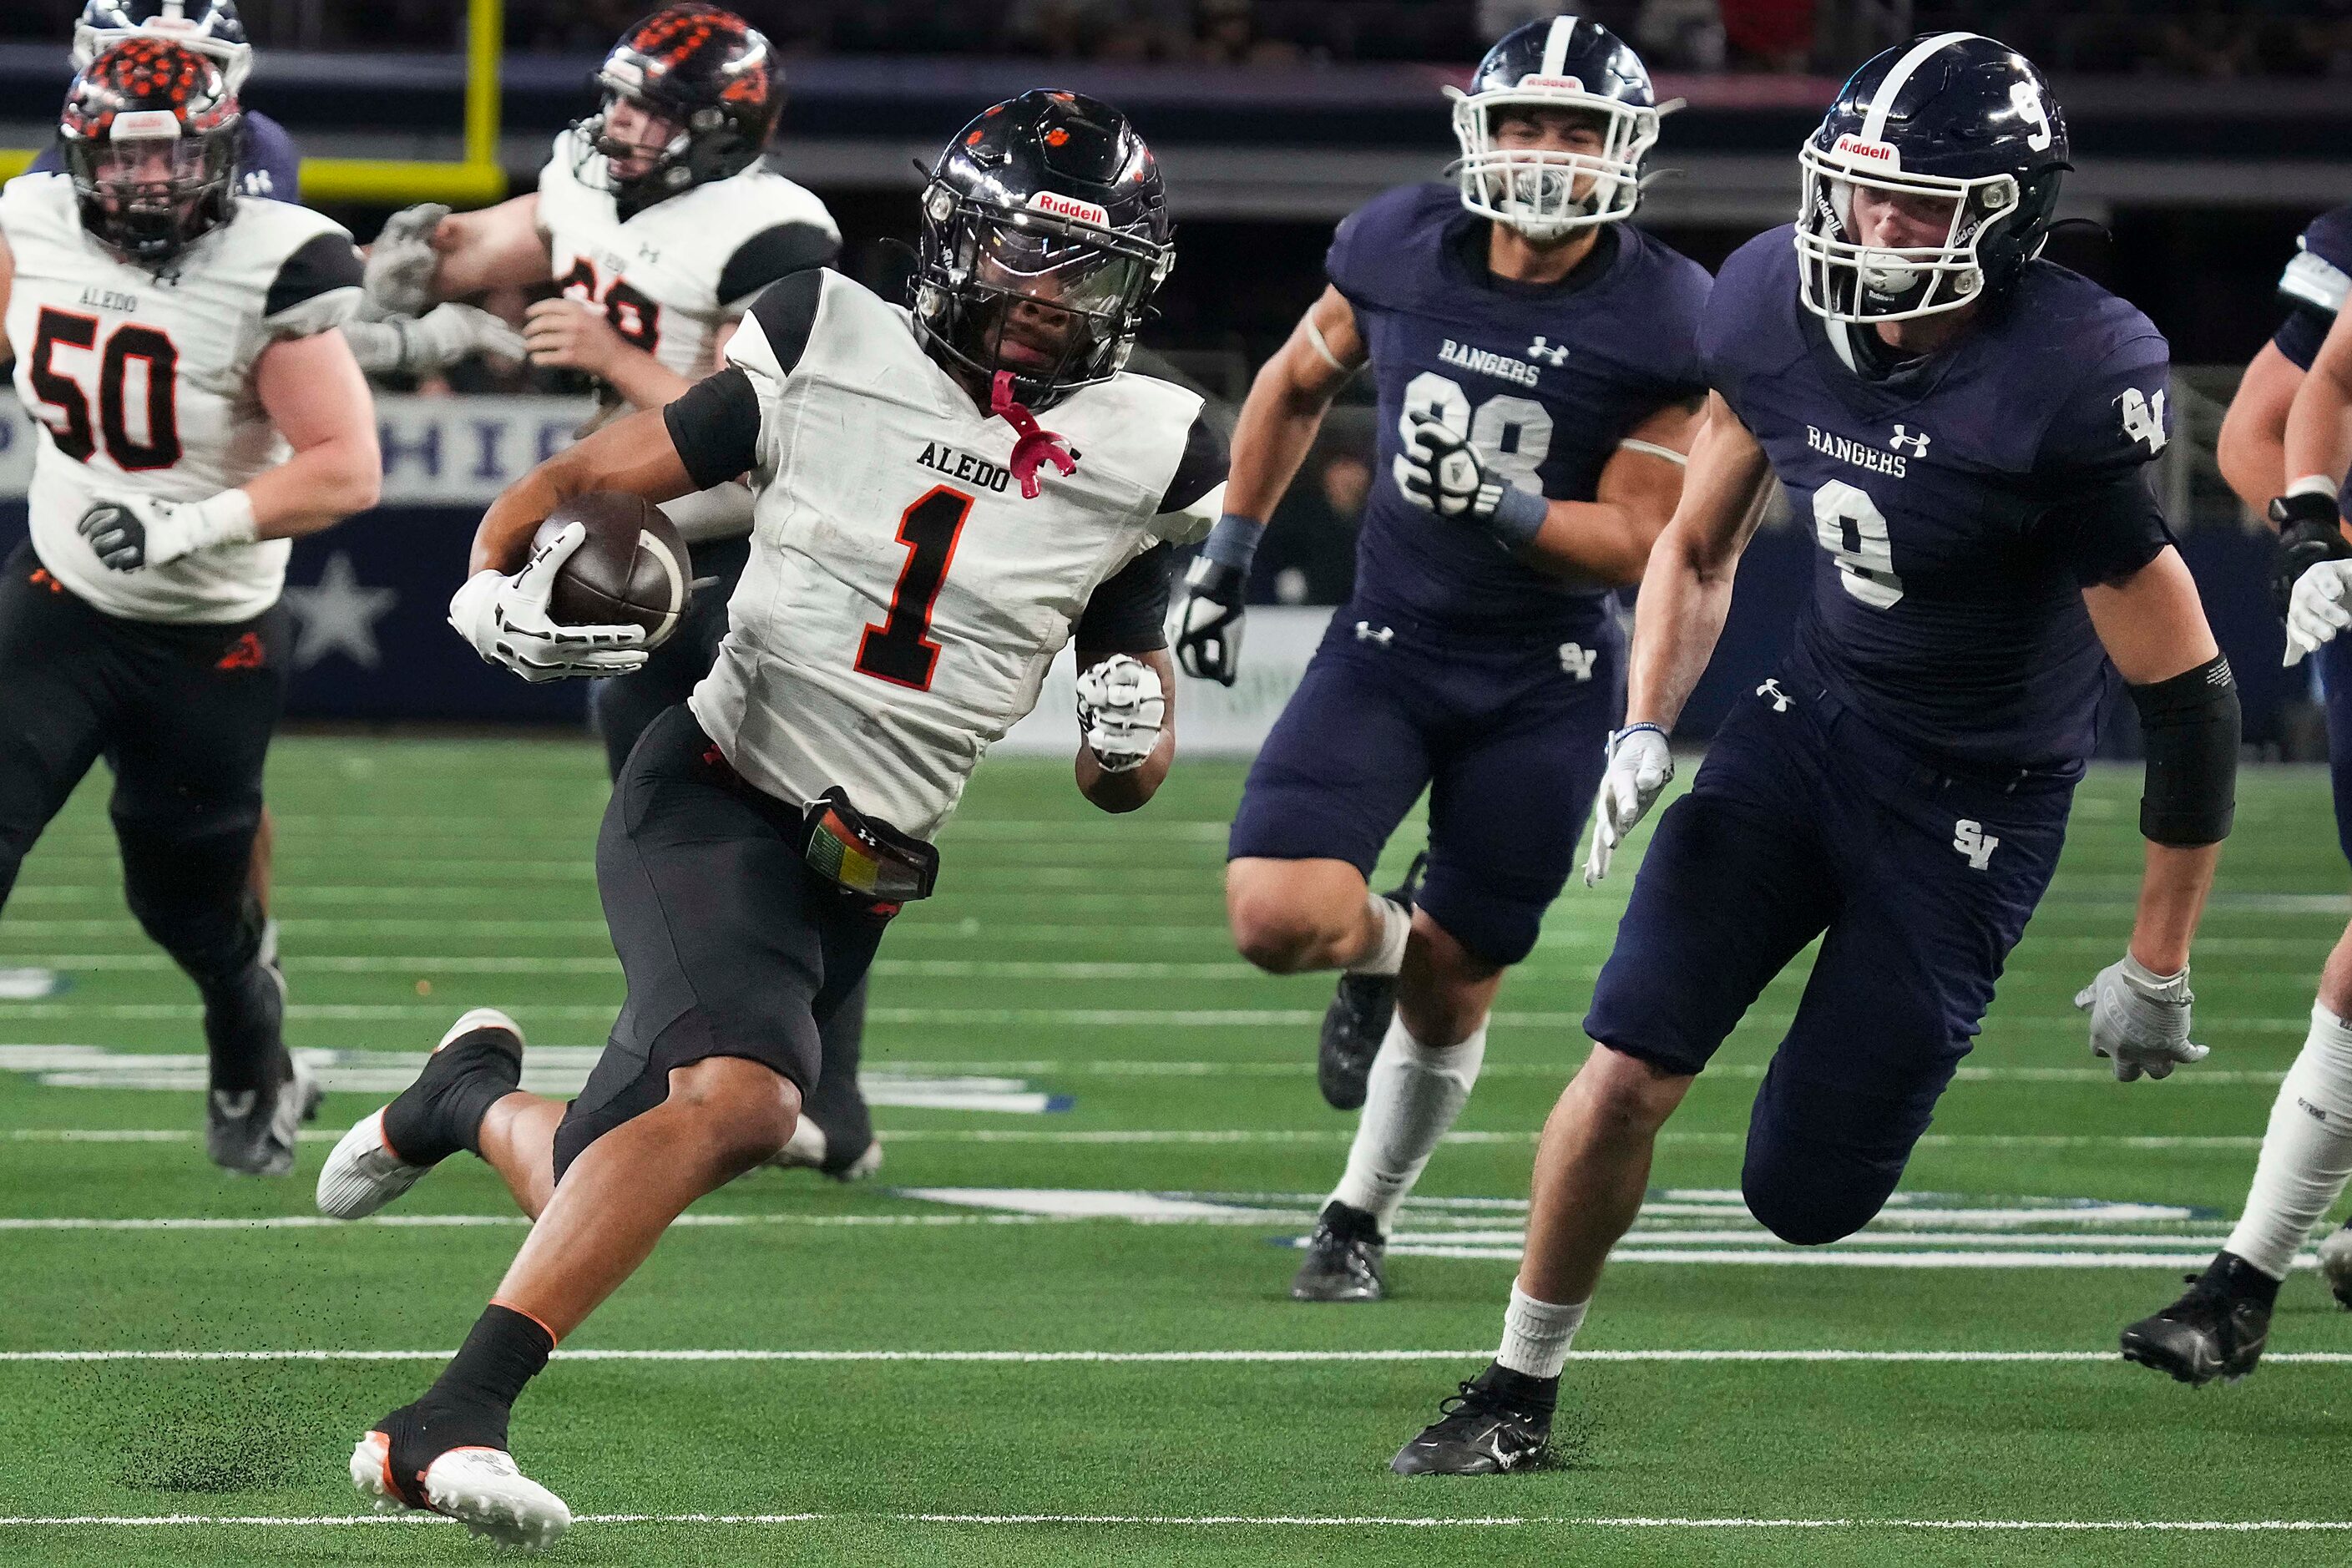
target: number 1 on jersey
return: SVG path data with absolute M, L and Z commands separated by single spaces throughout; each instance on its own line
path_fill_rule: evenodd
M 933 608 L 975 498 L 941 485 L 930 490 L 903 513 L 897 536 L 909 552 L 894 590 L 885 623 L 866 626 L 855 667 L 859 672 L 917 690 L 929 690 L 940 647 L 928 637 Z

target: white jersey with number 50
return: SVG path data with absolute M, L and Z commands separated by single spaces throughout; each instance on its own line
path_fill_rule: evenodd
M 744 320 L 726 356 L 747 374 L 760 401 L 752 554 L 730 606 L 730 629 L 715 668 L 692 696 L 694 713 L 740 773 L 767 793 L 801 804 L 839 785 L 856 807 L 926 840 L 944 824 L 983 752 L 1035 705 L 1046 670 L 1097 588 L 1144 551 L 1163 541 L 1189 542 L 1206 531 L 1201 509 L 1160 513 L 1202 402 L 1184 388 L 1131 373 L 1075 392 L 1041 415 L 1078 458 L 1072 477 L 1045 467 L 1041 496 L 1028 500 L 1008 469 L 1017 436 L 1010 423 L 981 411 L 962 385 L 922 351 L 907 313 L 839 274 L 827 273 L 803 344 L 772 345 L 759 310 Z
M 335 330 L 359 305 L 360 262 L 346 230 L 322 216 L 283 202 L 238 196 L 233 216 L 155 270 L 122 262 L 84 232 L 71 180 L 64 174 L 31 174 L 11 181 L 0 194 L 0 230 L 15 263 L 5 331 L 16 355 L 15 387 L 40 430 L 29 504 L 32 542 L 46 569 L 68 590 L 107 614 L 155 622 L 230 624 L 257 616 L 278 599 L 290 546 L 285 540 L 214 548 L 163 566 L 126 574 L 104 568 L 76 526 L 94 503 L 135 496 L 193 502 L 239 486 L 287 460 L 290 450 L 261 406 L 252 381 L 256 363 L 272 343 Z

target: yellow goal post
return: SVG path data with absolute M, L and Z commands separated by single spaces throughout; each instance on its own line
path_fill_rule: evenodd
M 464 157 L 458 162 L 305 157 L 301 164 L 301 195 L 306 202 L 402 205 L 436 200 L 456 206 L 480 206 L 503 198 L 508 184 L 498 155 L 501 125 L 500 68 L 503 47 L 503 0 L 468 0 Z M 37 151 L 0 149 L 0 180 L 22 173 L 38 154 Z

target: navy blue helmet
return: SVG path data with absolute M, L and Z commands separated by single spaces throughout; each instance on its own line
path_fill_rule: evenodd
M 1019 400 L 1039 408 L 1074 388 L 1108 380 L 1122 369 L 1175 255 L 1163 182 L 1156 159 L 1122 113 L 1105 102 L 1072 92 L 1034 89 L 983 111 L 951 142 L 932 169 L 922 200 L 922 228 L 912 300 L 917 329 L 934 356 L 989 377 L 1010 371 Z
M 88 0 L 77 21 L 71 58 L 77 73 L 87 68 L 104 50 L 135 37 L 150 37 L 178 44 L 210 58 L 220 71 L 231 96 L 239 93 L 251 68 L 253 51 L 234 0 Z
M 1645 66 L 1628 46 L 1600 24 L 1566 15 L 1524 25 L 1501 38 L 1477 65 L 1467 93 L 1454 89 L 1454 127 L 1462 155 L 1454 169 L 1465 208 L 1517 229 L 1538 242 L 1554 241 L 1580 227 L 1630 217 L 1639 201 L 1643 160 L 1658 137 L 1661 114 Z M 1503 144 L 1497 128 L 1512 114 L 1542 110 L 1565 110 L 1592 118 L 1603 142 L 1598 153 L 1575 153 Z
M 1944 312 L 2005 291 L 2045 243 L 2070 152 L 2063 120 L 2045 77 L 2032 63 L 2003 44 L 1979 35 L 1956 32 L 1921 37 L 1880 54 L 1853 73 L 1801 155 L 1804 193 L 1796 230 L 1803 304 L 1823 319 L 1851 323 L 1898 321 Z

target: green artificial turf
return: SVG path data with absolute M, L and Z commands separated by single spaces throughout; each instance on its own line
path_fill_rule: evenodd
M 2164 1083 L 2116 1086 L 2088 1056 L 2071 994 L 2121 950 L 2137 871 L 2137 770 L 2096 772 L 2080 797 L 2064 867 L 1886 1223 L 1833 1251 L 1914 1267 L 1807 1266 L 1762 1238 L 1734 1197 L 1748 1101 L 1804 976 L 1777 982 L 1670 1127 L 1654 1173 L 1659 1199 L 1606 1280 L 1565 1389 L 1560 1471 L 1483 1481 L 1398 1481 L 1384 1464 L 1495 1342 L 1535 1129 L 1585 1047 L 1577 1026 L 1631 878 L 1567 894 L 1501 1000 L 1484 1081 L 1401 1225 L 1389 1303 L 1340 1309 L 1289 1303 L 1290 1242 L 1340 1168 L 1351 1123 L 1317 1098 L 1311 1054 L 1328 980 L 1261 977 L 1231 953 L 1217 878 L 1239 768 L 1190 762 L 1146 813 L 1115 820 L 1087 808 L 1061 766 L 1006 758 L 985 765 L 946 841 L 940 896 L 901 918 L 877 972 L 866 1060 L 880 1077 L 1072 1099 L 1056 1111 L 882 1107 L 887 1166 L 857 1188 L 765 1171 L 710 1198 L 566 1352 L 818 1352 L 832 1360 L 559 1360 L 517 1411 L 517 1456 L 585 1516 L 553 1560 L 584 1563 L 2264 1563 L 2342 1562 L 2352 1531 L 2185 1531 L 2180 1524 L 2352 1522 L 2341 1483 L 2352 1405 L 2352 1324 L 2308 1274 L 2285 1286 L 2266 1364 L 2249 1383 L 2193 1392 L 2110 1358 L 2117 1328 L 2177 1294 L 2182 1258 L 2210 1251 L 2242 1198 L 2277 1080 L 2300 1044 L 2316 968 L 2347 913 L 2322 773 L 2252 771 L 2197 963 L 2198 1022 L 2213 1058 Z M 71 1564 L 477 1562 L 486 1551 L 446 1523 L 313 1522 L 356 1514 L 344 1459 L 367 1422 L 414 1395 L 462 1336 L 522 1235 L 519 1223 L 157 1228 L 88 1222 L 301 1217 L 327 1142 L 386 1095 L 335 1091 L 289 1182 L 232 1181 L 204 1163 L 194 1089 L 70 1086 L 100 1052 L 0 1053 L 0 1520 L 184 1520 L 0 1527 L 0 1562 Z M 465 1007 L 506 1006 L 541 1049 L 597 1045 L 622 993 L 594 900 L 590 849 L 604 784 L 586 742 L 289 738 L 271 764 L 293 1046 L 416 1055 Z M 201 1058 L 194 994 L 124 914 L 100 794 L 91 789 L 50 832 L 0 921 L 0 968 L 58 971 L 66 990 L 0 1005 L 0 1044 Z M 1157 1223 L 1023 1214 L 973 1188 L 1188 1195 Z M 510 1215 L 496 1179 L 466 1159 L 423 1184 L 391 1215 L 491 1221 Z M 47 1352 L 413 1352 L 407 1360 L 58 1360 Z M 1295 1352 L 1294 1358 L 1139 1362 L 1035 1358 L 1067 1352 Z M 2074 1352 L 2064 1362 L 1864 1360 L 1860 1352 Z M 1833 1352 L 1816 1360 L 1626 1360 L 1644 1351 Z M 2124 1267 L 1992 1267 L 2035 1249 L 2057 1261 L 2124 1253 Z M 2052 1208 L 2048 1199 L 2162 1205 L 2136 1215 Z M 846 1360 L 871 1352 L 988 1353 L 996 1359 Z

